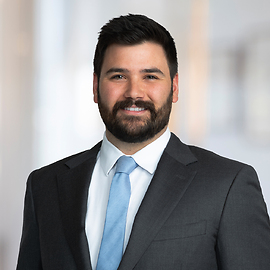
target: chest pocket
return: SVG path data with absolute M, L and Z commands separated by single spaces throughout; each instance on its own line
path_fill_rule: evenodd
M 208 221 L 204 220 L 196 223 L 185 224 L 181 224 L 177 226 L 163 226 L 156 237 L 155 237 L 154 241 L 169 240 L 183 238 L 193 237 L 202 235 L 206 234 L 207 222 Z

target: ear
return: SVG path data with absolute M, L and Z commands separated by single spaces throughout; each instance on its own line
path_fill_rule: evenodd
M 173 91 L 173 103 L 176 103 L 178 100 L 179 89 L 178 82 L 178 74 L 177 72 L 173 79 L 172 85 Z
M 93 74 L 93 98 L 95 103 L 98 103 L 98 77 L 94 72 Z

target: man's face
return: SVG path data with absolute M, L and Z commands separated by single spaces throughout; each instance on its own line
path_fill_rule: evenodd
M 94 73 L 94 101 L 98 103 L 101 116 L 108 131 L 119 140 L 130 143 L 142 142 L 152 138 L 165 130 L 168 124 L 172 103 L 178 101 L 178 74 L 172 81 L 170 77 L 170 73 L 166 57 L 163 49 L 161 45 L 150 42 L 146 42 L 138 45 L 119 45 L 115 44 L 108 47 L 105 54 L 99 81 Z

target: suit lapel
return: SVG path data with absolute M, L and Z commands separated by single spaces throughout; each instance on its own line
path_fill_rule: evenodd
M 85 232 L 85 219 L 87 208 L 87 203 L 88 191 L 92 173 L 96 160 L 96 156 L 100 147 L 100 143 L 89 151 L 70 160 L 66 164 L 70 169 L 65 173 L 58 175 L 57 181 L 58 185 L 59 201 L 61 215 L 65 236 L 75 260 L 78 269 L 87 270 L 91 269 L 90 257 L 87 239 Z
M 188 147 L 180 142 L 176 136 L 172 134 L 170 141 L 163 154 L 160 161 L 154 176 L 136 216 L 127 248 L 120 264 L 119 270 L 133 269 L 158 232 L 159 230 L 168 218 L 173 210 L 179 202 L 197 172 L 189 169 L 187 165 L 194 162 L 197 160 L 190 151 Z

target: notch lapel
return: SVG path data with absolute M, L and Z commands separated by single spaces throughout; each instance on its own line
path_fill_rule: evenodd
M 78 269 L 83 270 L 91 270 L 90 256 L 88 244 L 85 231 L 85 219 L 87 208 L 88 191 L 94 166 L 96 161 L 96 156 L 100 147 L 100 144 L 89 151 L 67 162 L 66 165 L 71 169 L 64 173 L 59 175 L 58 176 L 57 181 L 58 185 L 59 201 L 62 223 L 67 242 L 73 255 L 75 261 Z
M 118 270 L 126 270 L 133 269 L 156 235 L 181 199 L 197 172 L 192 170 L 186 165 L 197 161 L 187 146 L 181 143 L 176 136 L 172 134 L 170 141 L 163 154 L 160 161 L 154 176 L 144 198 L 135 218 L 129 242 Z

